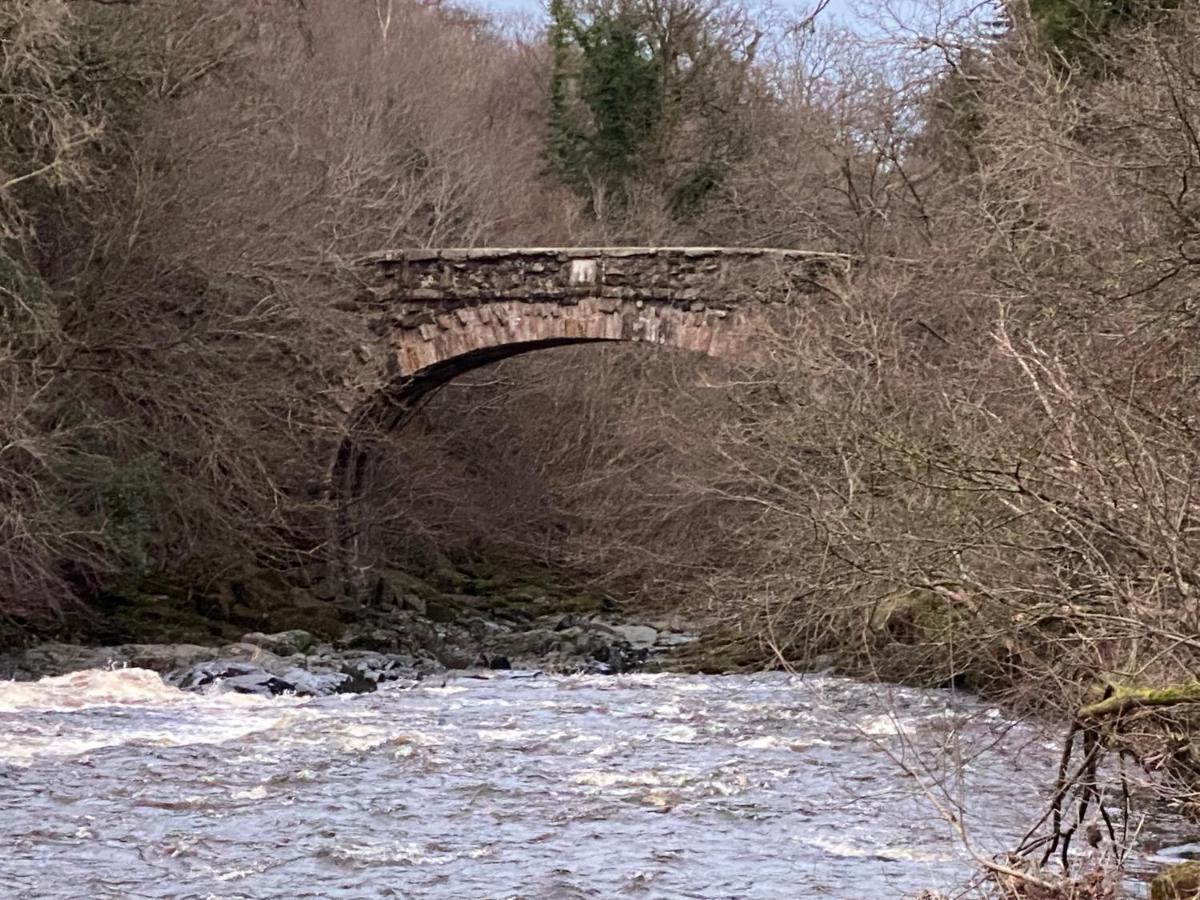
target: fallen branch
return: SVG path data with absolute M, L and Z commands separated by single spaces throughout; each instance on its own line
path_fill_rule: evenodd
M 1092 722 L 1118 716 L 1143 709 L 1167 707 L 1200 702 L 1200 683 L 1193 682 L 1159 689 L 1145 688 L 1117 688 L 1112 695 L 1094 703 L 1081 707 L 1077 713 L 1078 722 Z

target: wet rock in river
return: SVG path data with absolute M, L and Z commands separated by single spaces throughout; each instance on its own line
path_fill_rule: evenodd
M 271 696 L 287 693 L 302 695 L 324 695 L 338 692 L 352 679 L 342 672 L 314 672 L 298 666 L 287 666 L 277 673 L 259 664 L 235 660 L 217 660 L 198 664 L 188 669 L 169 674 L 164 680 L 183 690 L 215 690 Z
M 176 669 L 187 667 L 217 658 L 217 648 L 188 644 L 138 644 L 136 645 L 124 645 L 114 649 L 121 658 L 123 664 L 130 667 L 148 669 L 163 674 Z
M 382 652 L 387 652 L 399 649 L 398 635 L 396 631 L 384 628 L 365 628 L 356 627 L 347 629 L 339 643 L 343 647 L 354 650 L 364 650 Z
M 475 667 L 479 660 L 479 655 L 466 648 L 451 646 L 446 646 L 438 653 L 438 660 L 448 669 L 465 669 Z
M 379 684 L 397 680 L 415 678 L 417 662 L 410 654 L 386 654 L 359 651 L 340 654 L 339 660 L 341 673 L 347 676 L 349 680 L 338 688 L 342 692 L 363 692 L 375 690 Z
M 659 634 L 656 629 L 645 625 L 626 624 L 611 626 L 612 630 L 616 633 L 635 650 L 644 650 L 653 647 L 658 640 Z
M 224 648 L 221 658 L 171 673 L 165 680 L 183 689 L 204 689 L 216 683 L 218 689 L 255 693 L 292 692 L 303 695 L 322 695 L 337 693 L 374 691 L 380 683 L 418 678 L 423 670 L 440 669 L 441 665 L 424 661 L 409 653 L 381 653 L 376 651 L 351 649 L 334 651 L 326 645 L 323 654 L 281 656 L 250 644 L 242 643 Z
M 641 668 L 650 654 L 647 649 L 635 649 L 625 642 L 617 641 L 604 646 L 596 648 L 593 652 L 594 659 L 607 667 L 607 671 L 613 673 L 622 673 L 636 671 Z
M 286 656 L 305 653 L 313 646 L 316 641 L 315 636 L 299 628 L 270 634 L 255 632 L 244 635 L 241 639 L 241 643 L 257 646 L 281 656 Z
M 84 669 L 110 667 L 114 648 L 102 648 L 84 647 L 55 642 L 49 642 L 5 656 L 0 661 L 0 677 L 22 680 L 33 680 L 43 677 L 63 674 Z
M 512 659 L 526 659 L 544 656 L 558 648 L 563 640 L 563 633 L 544 628 L 534 628 L 500 636 L 489 642 L 489 649 Z
M 265 663 L 278 658 L 278 655 L 256 644 L 243 642 L 238 642 L 221 647 L 214 658 L 222 660 L 252 661 Z

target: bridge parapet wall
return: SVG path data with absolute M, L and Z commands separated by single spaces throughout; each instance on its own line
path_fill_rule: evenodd
M 845 266 L 845 256 L 801 251 L 742 248 L 607 248 L 548 248 L 407 250 L 375 255 L 361 262 L 372 272 L 368 288 L 378 301 L 464 305 L 490 300 L 553 301 L 566 304 L 585 296 L 687 305 L 698 303 L 726 308 L 745 302 L 780 302 L 795 290 L 807 291 L 835 266 Z

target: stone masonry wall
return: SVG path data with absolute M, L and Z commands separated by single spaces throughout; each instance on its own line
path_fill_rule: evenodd
M 822 276 L 847 264 L 843 256 L 795 251 L 731 248 L 572 248 L 536 249 L 411 250 L 380 254 L 362 261 L 367 283 L 367 303 L 378 311 L 371 328 L 389 346 L 389 375 L 409 376 L 433 365 L 489 347 L 597 340 L 644 341 L 718 356 L 741 355 L 748 351 L 736 337 L 751 326 L 758 306 L 792 301 L 799 295 L 812 293 Z

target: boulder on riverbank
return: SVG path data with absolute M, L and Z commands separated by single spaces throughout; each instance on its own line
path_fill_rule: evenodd
M 442 594 L 409 578 L 393 606 L 366 606 L 332 639 L 296 627 L 276 632 L 251 631 L 231 643 L 133 643 L 91 647 L 52 641 L 0 656 L 0 677 L 28 680 L 85 669 L 136 667 L 157 671 L 169 683 L 187 690 L 226 690 L 267 695 L 290 693 L 305 695 L 369 691 L 388 681 L 417 680 L 448 669 L 513 668 L 589 674 L 630 672 L 656 665 L 657 655 L 692 640 L 691 634 L 645 624 L 620 622 L 595 597 L 563 601 L 568 612 L 545 612 L 557 603 L 548 590 L 528 585 L 494 594 Z

